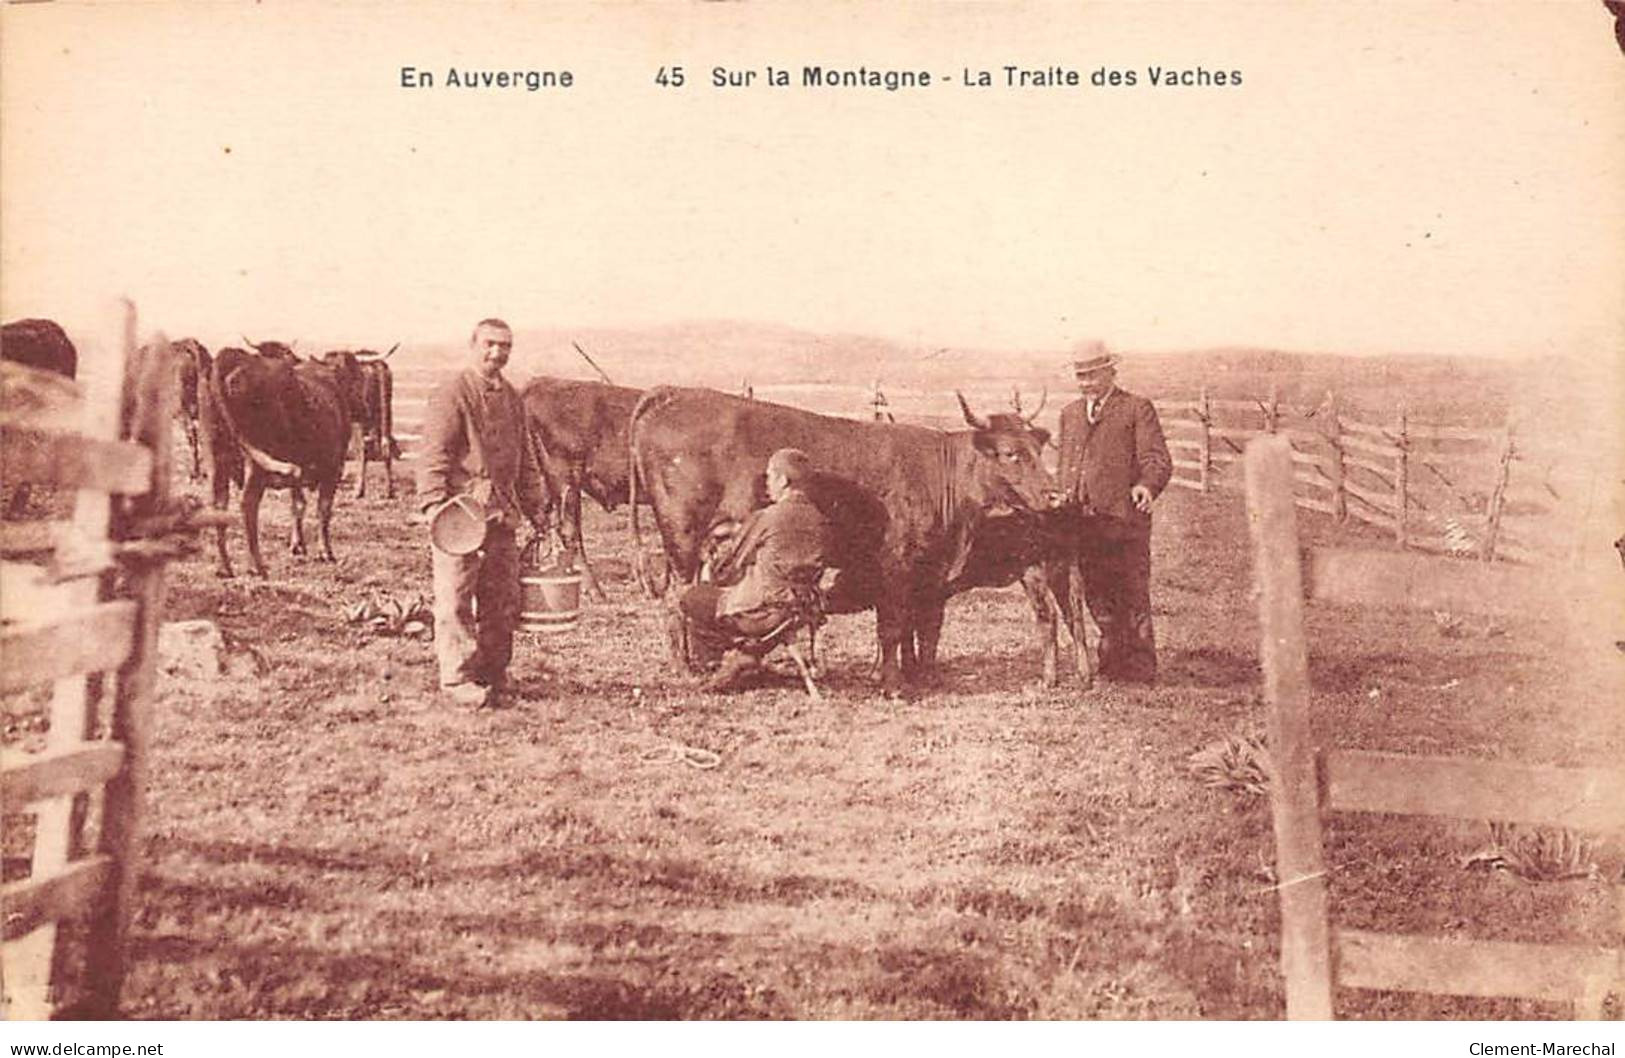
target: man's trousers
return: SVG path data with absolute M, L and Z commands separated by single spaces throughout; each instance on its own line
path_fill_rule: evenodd
M 512 642 L 520 611 L 519 556 L 514 529 L 495 522 L 489 523 L 483 547 L 470 555 L 455 556 L 432 547 L 436 654 L 441 686 L 470 682 L 499 687 L 503 684 L 512 653 Z
M 1157 667 L 1150 598 L 1150 534 L 1085 534 L 1079 556 L 1088 608 L 1100 630 L 1099 669 L 1101 677 L 1138 682 L 1154 682 Z

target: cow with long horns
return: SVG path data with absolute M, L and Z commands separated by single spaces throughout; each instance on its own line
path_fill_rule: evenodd
M 913 426 L 841 419 L 705 390 L 662 387 L 647 392 L 634 410 L 630 431 L 633 531 L 640 569 L 643 557 L 635 503 L 644 497 L 653 509 L 670 567 L 680 579 L 692 580 L 698 571 L 702 546 L 720 525 L 740 521 L 763 502 L 762 468 L 771 452 L 787 446 L 801 449 L 847 503 L 834 503 L 813 484 L 808 491 L 833 528 L 830 566 L 840 571 L 828 597 L 834 611 L 875 608 L 882 689 L 896 695 L 918 667 L 913 643 L 918 603 L 941 596 L 944 586 L 962 575 L 980 524 L 999 508 L 1042 509 L 1055 500 L 1054 483 L 1038 458 L 1049 434 L 1017 414 L 975 415 L 961 395 L 958 401 L 969 429 L 949 432 Z

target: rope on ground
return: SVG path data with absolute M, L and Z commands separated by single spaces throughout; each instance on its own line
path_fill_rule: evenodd
M 672 764 L 680 762 L 701 770 L 709 770 L 720 766 L 721 759 L 719 753 L 701 748 L 674 743 L 644 751 L 640 758 L 644 763 L 663 764 Z

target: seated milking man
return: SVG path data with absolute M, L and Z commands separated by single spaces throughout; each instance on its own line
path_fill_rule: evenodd
M 786 447 L 773 453 L 766 465 L 766 482 L 771 504 L 752 513 L 743 525 L 735 546 L 712 570 L 712 582 L 693 585 L 683 595 L 673 624 L 674 643 L 693 666 L 722 655 L 721 665 L 706 689 L 724 691 L 737 689 L 759 668 L 756 655 L 742 648 L 814 606 L 829 537 L 827 520 L 802 489 L 812 470 L 807 455 L 799 450 Z

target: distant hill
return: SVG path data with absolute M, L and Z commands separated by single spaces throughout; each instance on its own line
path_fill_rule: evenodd
M 596 374 L 571 345 L 577 342 L 617 383 L 643 387 L 661 383 L 691 384 L 737 392 L 742 384 L 827 383 L 867 386 L 878 379 L 883 388 L 948 392 L 956 388 L 1033 392 L 1048 388 L 1058 400 L 1072 391 L 1065 349 L 923 348 L 871 336 L 814 333 L 780 325 L 719 321 L 694 321 L 644 329 L 522 328 L 516 335 L 515 378 L 541 374 L 592 379 Z M 1204 385 L 1215 398 L 1264 398 L 1273 382 L 1284 404 L 1312 407 L 1320 403 L 1330 388 L 1348 408 L 1366 415 L 1391 416 L 1405 400 L 1414 414 L 1451 421 L 1493 423 L 1504 417 L 1511 392 L 1528 384 L 1529 370 L 1504 361 L 1411 354 L 1360 356 L 1250 348 L 1210 349 L 1137 353 L 1129 349 L 1121 375 L 1124 386 L 1161 399 L 1195 398 Z M 401 366 L 446 367 L 465 363 L 466 346 L 461 338 L 438 342 L 408 342 L 395 359 Z

